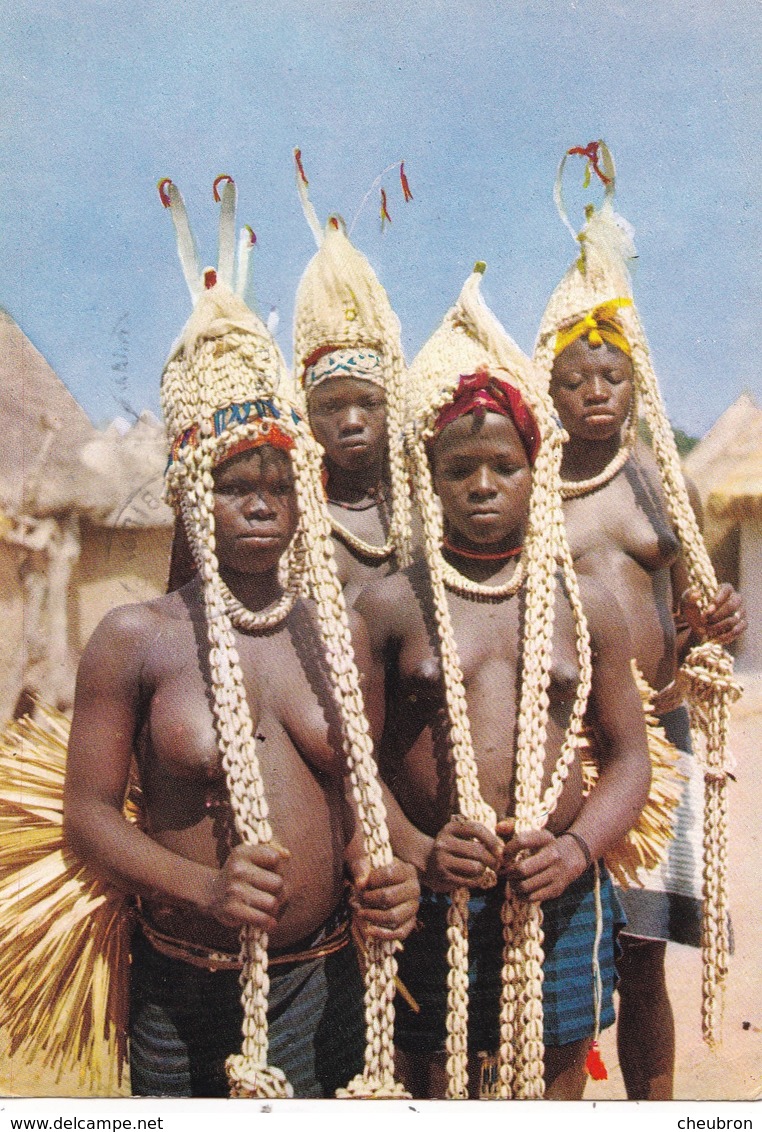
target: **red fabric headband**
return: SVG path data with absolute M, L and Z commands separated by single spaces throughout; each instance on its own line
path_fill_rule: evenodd
M 242 453 L 258 447 L 269 446 L 282 450 L 288 453 L 292 451 L 295 445 L 295 441 L 276 426 L 278 425 L 271 424 L 267 432 L 243 438 L 227 449 L 217 463 L 221 464 Z
M 483 414 L 488 411 L 509 417 L 513 422 L 527 453 L 530 465 L 534 464 L 540 444 L 540 432 L 533 414 L 526 405 L 519 391 L 507 382 L 493 377 L 484 370 L 471 375 L 461 375 L 459 384 L 453 400 L 440 411 L 434 426 L 434 436 L 438 435 L 445 426 L 470 413 Z

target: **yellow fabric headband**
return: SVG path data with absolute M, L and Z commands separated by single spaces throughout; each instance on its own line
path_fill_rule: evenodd
M 598 306 L 590 313 L 566 330 L 559 330 L 556 335 L 555 352 L 556 357 L 568 346 L 581 337 L 585 336 L 592 347 L 600 346 L 604 341 L 619 349 L 629 357 L 631 353 L 631 347 L 615 317 L 617 309 L 632 305 L 632 300 L 628 298 L 617 298 Z

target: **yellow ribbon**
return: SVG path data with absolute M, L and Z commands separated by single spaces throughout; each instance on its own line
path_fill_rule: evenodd
M 632 349 L 616 319 L 616 313 L 620 308 L 633 305 L 630 298 L 616 298 L 600 305 L 566 330 L 559 330 L 556 335 L 555 348 L 555 356 L 559 355 L 564 349 L 579 338 L 585 336 L 592 347 L 601 346 L 604 341 L 619 349 L 629 357 Z

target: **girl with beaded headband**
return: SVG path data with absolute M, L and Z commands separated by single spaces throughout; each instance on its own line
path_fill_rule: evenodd
M 411 546 L 411 504 L 403 450 L 405 365 L 400 340 L 400 326 L 384 289 L 366 258 L 350 243 L 342 218 L 332 215 L 322 229 L 312 205 L 299 149 L 295 151 L 297 189 L 318 250 L 303 273 L 296 296 L 294 323 L 294 378 L 300 400 L 316 437 L 325 449 L 326 487 L 340 573 L 350 604 L 367 581 L 409 561 Z M 411 197 L 403 174 L 405 198 Z
M 387 721 L 379 765 L 409 824 L 404 832 L 395 812 L 393 834 L 403 856 L 417 862 L 425 887 L 420 915 L 425 929 L 411 937 L 401 961 L 401 979 L 421 1006 L 419 1020 L 400 1003 L 397 1028 L 399 1069 L 416 1091 L 439 1094 L 444 1069 L 447 1096 L 467 1097 L 475 1066 L 468 1055 L 480 1049 L 499 1047 L 493 1096 L 539 1098 L 545 1092 L 544 1045 L 555 1047 L 548 1052 L 549 1095 L 560 1095 L 561 1073 L 584 1061 L 588 1041 L 594 1035 L 593 966 L 606 968 L 607 998 L 602 1023 L 611 1023 L 614 911 L 609 880 L 596 884 L 595 858 L 633 824 L 647 787 L 645 736 L 636 692 L 625 658 L 617 650 L 621 624 L 595 589 L 587 596 L 597 667 L 591 661 L 591 641 L 561 522 L 558 476 L 562 440 L 546 396 L 538 391 L 530 363 L 481 300 L 479 263 L 454 307 L 408 370 L 408 452 L 424 532 L 425 561 L 370 586 L 356 603 L 369 628 L 374 656 L 387 675 Z M 558 924 L 571 907 L 584 906 L 581 950 L 576 940 L 583 1032 L 568 1029 L 557 1015 L 543 1024 L 543 908 L 550 909 L 552 953 L 557 945 Z M 576 748 L 591 685 L 600 724 L 609 736 L 613 757 L 598 787 L 583 804 Z M 601 895 L 607 931 L 606 952 L 594 960 L 595 890 Z M 497 872 L 507 872 L 509 888 L 478 899 L 470 889 L 495 885 Z M 544 978 L 551 984 L 557 975 L 555 956 L 545 965 Z M 473 912 L 474 961 L 469 963 L 469 909 Z M 628 717 L 628 725 L 612 710 L 615 703 Z M 476 1009 L 469 1017 L 467 1001 L 474 994 Z M 569 891 L 566 913 L 557 902 Z
M 300 1096 L 322 1096 L 329 1087 L 349 1096 L 405 1096 L 394 1080 L 393 1035 L 394 951 L 414 923 L 418 889 L 413 870 L 392 857 L 356 659 L 362 660 L 361 626 L 350 624 L 333 563 L 328 518 L 320 487 L 321 452 L 295 409 L 275 393 L 285 369 L 275 342 L 240 297 L 233 289 L 235 187 L 229 177 L 222 191 L 219 268 L 200 272 L 181 196 L 169 180 L 159 185 L 177 228 L 180 258 L 196 306 L 164 369 L 161 396 L 171 450 L 166 482 L 168 500 L 182 514 L 199 576 L 176 594 L 111 614 L 99 627 L 83 659 L 67 777 L 67 823 L 71 842 L 84 858 L 145 900 L 133 966 L 132 1051 L 133 1089 L 155 1095 L 218 1095 L 226 1076 L 233 1096 L 285 1097 L 292 1089 L 283 1071 L 267 1063 L 271 1036 Z M 341 908 L 343 859 L 354 876 L 352 901 L 367 948 L 364 996 Z M 134 737 L 146 806 L 145 832 L 121 820 L 121 800 Z M 186 1066 L 179 1083 L 160 1071 L 166 1057 Z M 277 1029 L 268 1034 L 268 996 L 278 1009 Z M 232 928 L 240 928 L 240 957 L 226 944 Z M 289 563 L 282 586 L 278 561 L 288 546 Z M 346 847 L 343 829 L 347 817 L 356 829 Z M 128 670 L 115 675 L 113 656 Z
M 546 389 L 550 391 L 569 438 L 562 465 L 564 509 L 573 555 L 579 570 L 597 576 L 604 571 L 628 620 L 636 661 L 655 693 L 654 708 L 670 740 L 688 751 L 689 737 L 682 700 L 685 688 L 707 742 L 703 763 L 705 797 L 703 923 L 699 924 L 701 881 L 690 868 L 692 841 L 700 858 L 701 787 L 694 762 L 676 819 L 677 837 L 656 869 L 640 867 L 635 883 L 646 888 L 622 892 L 628 919 L 628 943 L 623 964 L 619 1026 L 620 1058 L 630 1099 L 666 1099 L 671 1096 L 674 1065 L 674 1027 L 664 980 L 664 940 L 702 944 L 704 962 L 702 1028 L 710 1045 L 717 1037 L 718 988 L 725 976 L 728 944 L 725 882 L 728 709 L 738 690 L 732 679 L 732 662 L 723 648 L 746 627 L 740 599 L 729 586 L 718 586 L 693 510 L 642 327 L 633 301 L 628 262 L 634 255 L 631 229 L 612 209 L 617 174 L 608 148 L 601 141 L 569 150 L 559 166 L 554 195 L 562 219 L 580 246 L 580 254 L 552 295 L 541 322 L 534 358 Z M 586 184 L 592 172 L 605 187 L 602 207 L 587 206 L 586 223 L 577 236 L 567 217 L 561 190 L 565 165 L 570 154 L 587 158 Z M 652 437 L 651 450 L 637 438 L 639 412 L 643 411 Z M 678 656 L 686 653 L 679 687 L 674 683 Z M 676 640 L 673 609 L 679 618 Z

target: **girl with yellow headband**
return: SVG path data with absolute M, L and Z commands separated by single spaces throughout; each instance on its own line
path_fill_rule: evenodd
M 601 209 L 587 208 L 587 223 L 577 237 L 565 214 L 560 184 L 568 153 L 560 165 L 555 194 L 561 216 L 581 246 L 581 253 L 552 295 L 541 324 L 534 356 L 568 436 L 561 471 L 567 533 L 578 573 L 605 579 L 624 611 L 638 667 L 655 694 L 653 707 L 667 736 L 678 749 L 691 750 L 684 690 L 699 700 L 709 723 L 704 769 L 693 758 L 681 764 L 687 779 L 675 820 L 676 834 L 659 866 L 636 869 L 636 887 L 620 892 L 628 919 L 622 963 L 618 1038 L 621 1064 L 629 1099 L 669 1099 L 673 1094 L 674 1024 L 665 981 L 664 959 L 667 939 L 704 948 L 704 1035 L 713 1044 L 719 993 L 727 963 L 727 916 L 724 877 L 727 710 L 734 691 L 730 659 L 721 647 L 736 639 L 746 626 L 741 600 L 729 585 L 718 586 L 698 529 L 642 329 L 633 302 L 627 260 L 634 256 L 629 227 L 612 209 L 615 173 L 610 153 L 601 141 L 568 151 L 584 156 L 606 188 Z M 638 417 L 642 405 L 654 441 L 651 448 L 638 439 Z M 706 821 L 702 839 L 702 777 L 706 777 Z M 682 682 L 676 681 L 678 663 L 689 652 Z M 651 728 L 652 747 L 664 738 Z

